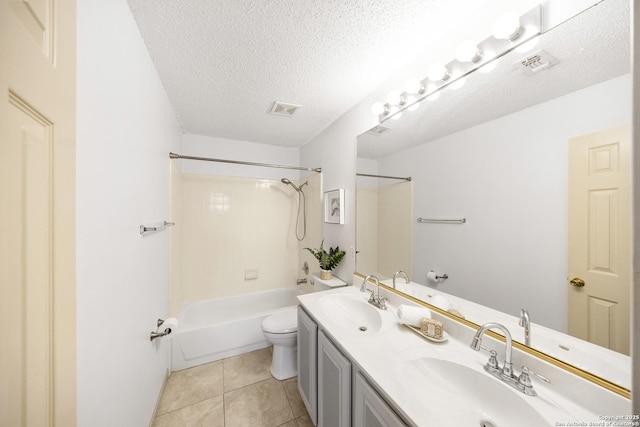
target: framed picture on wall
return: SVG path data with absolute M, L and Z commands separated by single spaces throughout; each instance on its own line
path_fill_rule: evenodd
M 328 191 L 324 193 L 324 223 L 344 224 L 344 189 L 336 189 L 338 190 Z

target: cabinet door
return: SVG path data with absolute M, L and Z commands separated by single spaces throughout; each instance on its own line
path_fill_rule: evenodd
M 406 427 L 406 424 L 402 422 L 389 406 L 375 390 L 371 386 L 359 371 L 355 376 L 354 405 L 354 427 Z
M 320 331 L 318 339 L 318 427 L 351 427 L 351 362 L 341 353 L 324 333 Z
M 298 389 L 312 421 L 317 426 L 317 326 L 313 319 L 308 316 L 301 306 L 298 306 L 298 339 L 297 343 L 298 379 Z

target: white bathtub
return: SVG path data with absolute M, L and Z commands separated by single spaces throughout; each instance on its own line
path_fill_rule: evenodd
M 301 293 L 295 288 L 282 288 L 272 290 L 195 302 L 184 305 L 178 317 L 179 322 L 177 330 L 172 333 L 172 370 L 176 371 L 244 353 L 269 346 L 261 329 L 261 324 L 264 318 L 271 314 L 297 305 L 296 296 Z

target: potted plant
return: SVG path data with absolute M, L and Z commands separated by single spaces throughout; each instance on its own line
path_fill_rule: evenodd
M 323 247 L 324 240 L 323 242 L 322 240 L 320 248 L 310 249 L 312 248 L 303 248 L 310 252 L 318 261 L 321 269 L 321 273 L 320 278 L 324 280 L 328 280 L 332 278 L 332 270 L 341 262 L 346 253 L 345 251 L 340 250 L 338 246 L 334 248 L 330 247 L 328 253 Z

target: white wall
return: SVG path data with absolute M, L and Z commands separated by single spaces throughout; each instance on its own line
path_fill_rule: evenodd
M 125 0 L 104 1 L 88 0 L 77 4 L 77 233 L 77 319 L 78 425 L 83 427 L 104 426 L 139 427 L 149 424 L 170 360 L 169 341 L 158 340 L 150 342 L 149 335 L 157 319 L 167 315 L 168 283 L 168 252 L 169 230 L 141 238 L 138 225 L 169 219 L 169 151 L 179 150 L 181 136 L 178 124 Z
M 190 134 L 183 134 L 183 143 L 180 154 L 194 156 L 239 161 L 282 165 L 287 166 L 299 166 L 299 148 L 283 147 L 229 139 Z M 186 160 L 180 160 L 180 168 L 185 173 L 224 176 L 232 176 L 267 179 L 279 179 L 286 177 L 293 181 L 298 180 L 302 176 L 306 176 L 310 173 L 300 173 L 300 171 L 277 168 L 250 166 L 226 163 Z
M 356 220 L 356 136 L 374 126 L 377 121 L 368 108 L 364 109 L 357 106 L 337 120 L 328 128 L 300 148 L 300 161 L 302 166 L 309 167 L 321 167 L 323 176 L 323 191 L 330 191 L 341 188 L 345 190 L 345 224 L 323 223 L 323 237 L 325 241 L 325 248 L 338 246 L 347 252 L 339 266 L 334 270 L 334 274 L 347 283 L 352 283 L 352 275 L 355 270 Z
M 567 142 L 569 138 L 631 123 L 631 76 L 627 75 L 521 111 L 393 155 L 379 162 L 380 173 L 394 175 L 400 173 L 412 176 L 414 184 L 414 217 L 467 218 L 468 223 L 463 225 L 415 224 L 413 281 L 426 284 L 426 272 L 432 270 L 449 275 L 449 279 L 437 285 L 439 289 L 517 316 L 520 308 L 528 309 L 534 321 L 557 330 L 566 331 L 567 285 Z M 581 114 L 566 114 L 567 110 Z M 517 286 L 518 292 L 510 291 Z

